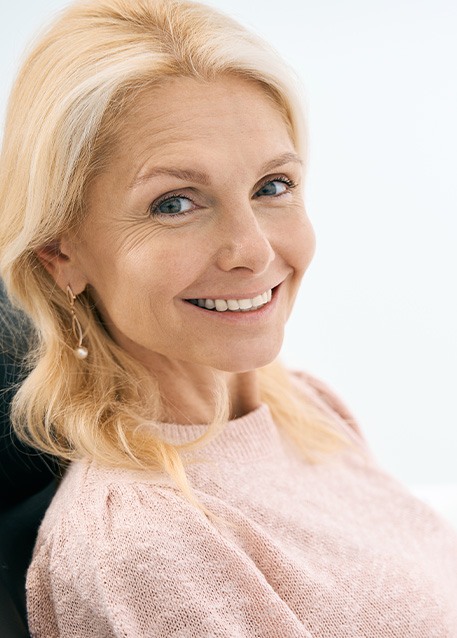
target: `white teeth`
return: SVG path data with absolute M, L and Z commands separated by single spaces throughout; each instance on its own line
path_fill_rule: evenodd
M 241 310 L 247 310 L 252 308 L 252 301 L 249 299 L 242 299 L 238 301 L 239 306 Z
M 270 302 L 272 298 L 272 291 L 271 289 L 252 299 L 231 299 L 227 300 L 219 299 L 192 299 L 188 300 L 193 304 L 209 310 L 215 310 L 219 312 L 224 312 L 228 310 L 234 312 L 254 310 Z

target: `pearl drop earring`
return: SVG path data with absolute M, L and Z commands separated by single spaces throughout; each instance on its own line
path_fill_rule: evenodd
M 81 360 L 87 359 L 88 354 L 88 350 L 82 343 L 83 339 L 83 335 L 81 325 L 75 313 L 75 305 L 76 297 L 73 292 L 70 285 L 68 285 L 66 291 L 68 300 L 70 305 L 70 309 L 72 318 L 72 331 L 74 336 L 77 341 L 77 346 L 74 350 L 75 357 Z

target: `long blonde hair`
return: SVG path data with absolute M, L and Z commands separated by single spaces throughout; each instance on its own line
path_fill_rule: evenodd
M 82 362 L 75 359 L 72 350 L 71 319 L 64 291 L 59 290 L 38 259 L 35 251 L 52 243 L 83 221 L 86 188 L 102 166 L 123 114 L 140 90 L 173 75 L 211 80 L 223 73 L 245 78 L 261 86 L 283 116 L 298 152 L 305 153 L 306 135 L 297 79 L 271 47 L 227 16 L 207 6 L 185 0 L 80 0 L 61 13 L 27 57 L 13 89 L 9 104 L 0 163 L 0 267 L 9 295 L 31 318 L 37 334 L 37 346 L 30 354 L 30 374 L 17 393 L 12 414 L 14 425 L 20 437 L 37 448 L 67 460 L 88 457 L 106 464 L 129 467 L 160 468 L 172 476 L 188 498 L 198 505 L 187 480 L 180 450 L 202 445 L 217 434 L 227 420 L 229 412 L 227 391 L 220 385 L 214 395 L 214 420 L 198 443 L 177 447 L 160 440 L 140 426 L 147 422 L 162 420 L 163 404 L 155 383 L 142 367 L 117 346 L 104 329 L 88 293 L 80 295 L 76 310 L 91 357 Z M 334 448 L 340 439 L 321 412 L 295 391 L 287 373 L 277 362 L 258 371 L 262 400 L 268 403 L 279 427 L 287 431 L 308 460 Z

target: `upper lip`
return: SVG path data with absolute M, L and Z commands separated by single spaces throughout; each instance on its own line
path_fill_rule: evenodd
M 253 292 L 240 293 L 239 291 L 235 293 L 223 294 L 214 295 L 186 297 L 186 299 L 208 299 L 215 300 L 219 299 L 226 300 L 251 299 L 263 294 L 269 290 L 272 290 L 281 284 L 284 280 L 283 278 L 282 280 L 270 287 L 267 287 L 259 291 Z

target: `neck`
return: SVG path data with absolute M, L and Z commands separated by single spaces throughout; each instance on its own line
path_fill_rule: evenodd
M 211 423 L 215 416 L 215 395 L 224 392 L 229 400 L 228 420 L 241 417 L 259 407 L 261 401 L 257 374 L 256 370 L 239 373 L 222 371 L 174 361 L 154 370 L 154 375 L 157 380 L 160 393 L 163 399 L 164 421 L 180 424 L 202 424 Z

